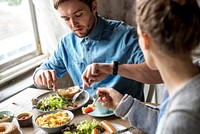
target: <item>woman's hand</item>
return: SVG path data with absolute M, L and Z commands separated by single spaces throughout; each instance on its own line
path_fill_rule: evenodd
M 103 106 L 108 107 L 114 110 L 115 110 L 117 106 L 123 97 L 123 95 L 116 90 L 112 88 L 98 88 L 97 93 L 97 94 L 99 97 L 98 101 L 100 101 L 101 102 Z

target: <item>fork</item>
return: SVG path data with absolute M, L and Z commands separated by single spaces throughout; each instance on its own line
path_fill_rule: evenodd
M 112 134 L 120 134 L 128 131 L 131 132 L 133 132 L 131 131 L 137 128 L 131 126 L 131 127 L 120 130 L 117 131 L 117 130 L 111 133 Z
M 100 92 L 99 96 L 98 94 L 95 100 L 93 101 L 92 105 L 95 105 L 99 97 L 103 95 L 105 93 Z M 93 98 L 94 98 L 94 97 L 93 96 Z
M 97 98 L 93 101 L 92 105 L 94 105 L 94 107 L 99 97 L 98 95 Z
M 92 105 L 95 106 L 96 106 L 96 102 L 99 100 L 97 99 L 103 95 L 105 94 L 102 92 L 100 92 L 100 93 L 97 97 L 93 102 Z M 108 105 L 108 108 L 106 112 L 104 113 L 108 114 L 109 112 L 110 102 Z
M 73 97 L 72 100 L 72 104 L 74 104 L 76 100 L 79 96 L 84 90 L 83 88 L 79 91 L 81 92 L 76 93 Z

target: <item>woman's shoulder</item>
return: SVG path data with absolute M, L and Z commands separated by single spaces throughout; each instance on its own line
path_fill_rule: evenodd
M 197 75 L 187 82 L 183 88 L 177 92 L 170 98 L 169 103 L 170 108 L 169 110 L 170 112 L 175 111 L 183 111 L 187 112 L 188 111 L 193 112 L 191 111 L 196 111 L 200 112 L 200 104 L 199 106 L 200 98 L 200 74 Z

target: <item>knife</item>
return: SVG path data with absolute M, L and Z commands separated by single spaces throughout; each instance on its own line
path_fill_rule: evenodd
M 133 127 L 130 127 L 125 129 L 124 129 L 112 132 L 111 134 L 120 134 L 125 132 L 130 131 L 137 128 Z

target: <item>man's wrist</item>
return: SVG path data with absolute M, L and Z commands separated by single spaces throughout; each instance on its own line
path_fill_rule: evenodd
M 118 73 L 118 70 L 119 62 L 117 61 L 113 61 L 113 70 L 112 74 L 115 75 L 119 74 Z

